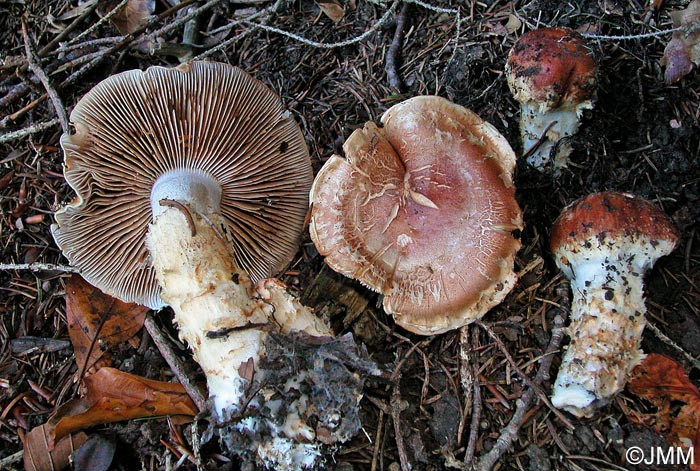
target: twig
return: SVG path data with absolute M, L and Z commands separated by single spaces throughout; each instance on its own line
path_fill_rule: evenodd
M 380 409 L 376 434 L 370 471 L 376 471 L 377 467 L 379 454 L 381 447 L 383 429 L 385 414 L 383 409 Z
M 686 358 L 686 359 L 695 369 L 700 369 L 700 360 L 693 356 L 667 336 L 655 325 L 648 321 L 647 322 L 647 326 L 661 341 L 665 343 Z
M 10 465 L 22 461 L 24 452 L 25 451 L 21 450 L 11 455 L 0 459 L 0 469 L 9 469 Z
M 38 52 L 38 56 L 43 58 L 50 52 L 54 51 L 59 43 L 64 39 L 87 18 L 93 13 L 98 3 L 96 2 L 87 8 L 83 13 L 64 29 L 54 38 L 41 49 Z
M 203 59 L 215 53 L 216 52 L 225 50 L 229 45 L 243 38 L 254 31 L 254 29 L 249 29 L 232 37 L 222 42 L 200 54 L 192 59 L 194 61 Z M 277 0 L 273 5 L 265 9 L 252 14 L 244 19 L 235 21 L 226 26 L 232 28 L 245 22 L 246 21 L 250 21 L 265 16 L 261 21 L 263 24 L 269 20 L 269 16 L 277 12 L 278 8 L 282 4 L 284 0 Z
M 472 378 L 472 412 L 469 437 L 464 459 L 464 464 L 469 465 L 473 462 L 481 417 L 481 393 L 477 362 L 474 357 L 469 365 L 470 370 L 470 374 Z M 478 333 L 477 329 L 472 329 L 472 338 L 471 345 L 474 346 L 478 345 Z M 467 332 L 465 327 L 462 332 Z
M 25 47 L 25 52 L 27 59 L 29 68 L 41 82 L 45 89 L 52 103 L 62 129 L 65 134 L 69 132 L 67 113 L 58 94 L 52 86 L 47 75 L 36 61 L 32 45 L 28 34 L 26 22 L 23 16 L 21 20 L 23 38 Z
M 33 272 L 48 271 L 56 271 L 64 273 L 78 273 L 78 269 L 75 267 L 54 264 L 42 263 L 20 264 L 4 264 L 0 264 L 0 270 L 8 270 L 29 271 Z
M 399 456 L 400 463 L 402 471 L 411 471 L 412 467 L 408 459 L 403 438 L 403 428 L 401 425 L 401 421 L 400 414 L 402 409 L 401 404 L 402 403 L 399 385 L 399 379 L 397 379 L 392 386 L 391 407 L 391 412 L 394 428 L 395 439 Z
M 386 57 L 385 72 L 386 70 L 389 85 L 397 90 L 401 88 L 402 82 L 397 71 L 397 60 L 403 44 L 404 33 L 404 29 L 410 5 L 409 3 L 404 3 L 396 18 L 396 27 L 392 42 L 387 52 Z
M 552 405 L 548 397 L 541 389 L 538 384 L 534 383 L 519 367 L 508 351 L 503 342 L 497 334 L 485 324 L 481 320 L 474 323 L 483 329 L 484 329 L 495 342 L 514 370 L 521 378 L 525 384 L 533 390 L 547 407 L 564 423 L 573 428 L 573 427 L 565 416 L 557 409 Z
M 170 343 L 163 334 L 150 313 L 149 312 L 144 322 L 145 327 L 164 359 L 188 394 L 198 408 L 200 412 L 207 409 L 207 402 L 204 396 L 197 386 L 191 381 L 181 361 L 174 352 Z
M 53 127 L 60 123 L 58 117 L 53 119 L 45 122 L 41 122 L 31 126 L 4 134 L 0 135 L 0 143 L 3 143 L 18 139 L 23 138 L 29 135 L 38 133 L 44 131 Z
M 166 35 L 184 25 L 189 21 L 221 3 L 221 0 L 211 0 L 203 5 L 192 10 L 188 13 L 180 18 L 155 31 L 137 39 L 135 42 L 139 43 L 155 39 Z M 189 0 L 188 4 L 193 2 Z M 182 5 L 179 5 L 182 9 Z
M 522 424 L 525 417 L 536 397 L 536 388 L 530 387 L 521 398 L 516 401 L 516 410 L 507 425 L 502 431 L 492 449 L 487 453 L 481 456 L 474 468 L 475 471 L 490 471 L 500 458 L 510 447 L 517 438 Z M 559 349 L 564 337 L 564 330 L 561 324 L 556 324 L 552 331 L 550 341 L 542 357 L 539 369 L 533 381 L 533 386 L 539 386 L 543 381 L 549 377 L 549 371 L 555 352 Z
M 98 28 L 98 27 L 107 22 L 123 8 L 126 6 L 129 0 L 123 0 L 95 23 L 75 37 L 68 41 L 66 45 L 71 45 L 76 43 L 89 35 Z M 59 50 L 63 49 L 62 46 Z
M 455 9 L 444 8 L 433 5 L 423 2 L 419 0 L 405 0 L 403 2 L 417 5 L 421 7 L 437 13 L 459 15 L 459 10 Z
M 684 27 L 678 27 L 654 32 L 637 34 L 633 35 L 600 35 L 596 34 L 582 33 L 582 36 L 587 39 L 602 40 L 633 40 L 649 38 L 662 36 L 676 32 L 684 29 Z
M 243 23 L 255 28 L 261 29 L 288 37 L 309 46 L 324 49 L 331 49 L 343 47 L 355 44 L 361 42 L 386 24 L 394 13 L 400 0 L 394 0 L 391 6 L 379 20 L 363 33 L 360 35 L 343 41 L 332 43 L 325 43 L 313 41 L 293 33 L 281 29 L 266 25 L 245 20 Z

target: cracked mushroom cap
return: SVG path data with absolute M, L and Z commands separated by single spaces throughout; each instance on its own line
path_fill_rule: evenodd
M 677 230 L 666 214 L 659 208 L 641 197 L 626 193 L 610 192 L 600 192 L 585 196 L 564 209 L 553 225 L 550 240 L 550 246 L 558 266 L 569 278 L 573 277 L 572 267 L 585 265 L 587 263 L 606 263 L 607 258 L 612 257 L 627 261 L 641 273 L 650 268 L 657 259 L 670 253 L 678 243 L 679 237 Z
M 64 176 L 78 196 L 73 202 L 56 213 L 56 223 L 52 228 L 53 236 L 70 263 L 78 268 L 86 280 L 115 297 L 157 308 L 163 305 L 145 243 L 148 227 L 152 221 L 151 190 L 160 178 L 177 183 L 179 172 L 199 177 L 220 186 L 220 212 L 228 225 L 227 232 L 237 264 L 255 279 L 275 273 L 289 262 L 297 249 L 308 204 L 308 193 L 312 180 L 312 171 L 307 147 L 300 130 L 290 113 L 284 110 L 280 98 L 262 83 L 236 67 L 214 62 L 196 62 L 175 68 L 152 67 L 145 71 L 135 70 L 114 75 L 101 82 L 80 100 L 70 116 L 75 133 L 63 135 L 61 142 L 65 155 Z
M 506 74 L 509 88 L 518 102 L 538 106 L 542 112 L 557 108 L 591 108 L 597 87 L 597 66 L 582 37 L 576 31 L 563 27 L 534 29 L 522 35 L 510 51 L 506 66 Z
M 515 199 L 512 177 L 516 157 L 507 142 L 494 127 L 466 109 L 436 96 L 422 96 L 407 100 L 389 109 L 381 118 L 382 128 L 371 122 L 353 132 L 344 145 L 345 158 L 335 155 L 328 160 L 317 176 L 311 191 L 312 211 L 310 231 L 314 243 L 331 268 L 383 294 L 385 311 L 394 315 L 396 322 L 407 330 L 424 335 L 434 334 L 457 328 L 477 319 L 506 296 L 517 280 L 513 270 L 514 256 L 521 245 L 511 232 L 522 228 L 521 211 Z

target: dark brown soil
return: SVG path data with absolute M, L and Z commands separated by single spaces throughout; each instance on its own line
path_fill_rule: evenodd
M 520 34 L 539 25 L 567 26 L 587 34 L 617 38 L 586 38 L 601 69 L 596 108 L 584 114 L 582 127 L 574 140 L 570 166 L 558 175 L 538 172 L 520 161 L 516 170 L 517 197 L 526 220 L 515 271 L 526 270 L 513 292 L 484 318 L 484 325 L 428 338 L 407 334 L 382 312 L 378 296 L 326 268 L 306 233 L 299 255 L 282 278 L 321 314 L 329 315 L 337 333 L 352 332 L 379 365 L 401 378 L 396 386 L 370 378 L 361 407 L 362 432 L 350 442 L 328 451 L 326 469 L 350 470 L 441 469 L 470 469 L 464 455 L 471 446 L 476 461 L 492 448 L 528 388 L 513 366 L 533 379 L 556 317 L 565 314 L 569 287 L 553 263 L 547 245 L 550 226 L 565 205 L 593 191 L 614 190 L 635 193 L 659 204 L 683 234 L 679 248 L 650 271 L 646 284 L 648 319 L 667 339 L 646 330 L 643 350 L 668 354 L 683 364 L 694 381 L 699 373 L 688 358 L 700 356 L 700 255 L 697 230 L 700 213 L 700 75 L 695 70 L 677 84 L 665 85 L 660 59 L 671 34 L 639 38 L 633 36 L 672 28 L 669 12 L 686 7 L 686 1 L 655 2 L 604 0 L 483 1 L 412 3 L 406 10 L 405 38 L 398 48 L 400 90 L 389 85 L 385 65 L 394 35 L 396 13 L 363 39 L 343 47 L 327 48 L 318 46 L 358 37 L 376 25 L 392 4 L 386 1 L 340 0 L 346 11 L 337 24 L 320 12 L 317 2 L 282 2 L 277 14 L 262 14 L 268 25 L 304 38 L 308 41 L 241 23 L 227 33 L 203 34 L 192 54 L 202 54 L 238 34 L 244 35 L 207 58 L 240 66 L 278 92 L 300 122 L 317 171 L 355 129 L 405 98 L 434 93 L 469 108 L 500 130 L 518 152 L 518 106 L 509 92 L 503 72 L 507 53 Z M 65 42 L 87 30 L 80 43 L 119 35 L 109 22 L 97 25 L 100 16 L 88 10 L 83 19 L 60 17 L 78 6 L 77 0 L 0 2 L 0 136 L 54 119 L 57 114 L 35 74 L 28 68 L 22 32 L 22 21 L 64 109 L 69 112 L 84 92 L 112 73 L 155 65 L 176 65 L 179 59 L 171 46 L 181 44 L 183 27 L 158 31 L 178 18 L 164 0 L 156 2 L 156 13 L 164 16 L 135 37 L 155 31 L 150 51 L 128 38 L 53 55 L 54 39 Z M 43 422 L 57 406 L 76 396 L 74 357 L 69 343 L 54 352 L 13 350 L 13 340 L 28 336 L 68 341 L 63 297 L 65 272 L 18 269 L 0 271 L 0 461 L 9 469 L 21 469 L 22 435 Z M 73 196 L 62 177 L 61 128 L 56 123 L 43 131 L 0 142 L 0 264 L 51 263 L 66 265 L 49 232 L 53 211 Z M 630 422 L 625 412 L 650 408 L 625 391 L 595 419 L 578 420 L 566 414 L 558 415 L 539 399 L 528 412 L 511 449 L 499 460 L 498 469 L 571 470 L 635 469 L 625 462 L 624 451 L 631 446 L 659 446 L 665 442 L 650 429 Z M 92 431 L 115 441 L 118 450 L 111 469 L 165 469 L 179 460 L 163 444 L 174 440 L 165 418 L 105 426 Z M 170 380 L 173 375 L 146 334 L 141 349 L 127 347 L 116 356 L 116 367 L 155 379 Z M 206 33 L 271 6 L 271 2 L 252 0 L 243 3 L 223 1 L 200 14 L 199 28 Z M 237 462 L 226 463 L 213 443 L 199 450 L 209 468 L 236 469 Z M 463 378 L 472 366 L 478 372 L 480 397 L 472 401 L 472 387 L 463 388 Z M 99 51 L 102 59 L 81 70 L 80 57 Z M 556 356 L 542 391 L 549 394 L 560 356 Z M 468 350 L 472 365 L 460 365 L 460 345 Z M 164 331 L 170 324 L 167 311 L 160 314 Z M 312 291 L 317 283 L 329 283 L 335 288 Z M 188 426 L 184 426 L 185 445 L 190 447 Z M 197 468 L 187 460 L 180 469 Z M 181 357 L 196 369 L 183 349 Z M 472 426 L 473 411 L 481 413 Z

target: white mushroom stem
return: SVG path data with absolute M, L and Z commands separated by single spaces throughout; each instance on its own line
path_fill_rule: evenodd
M 640 347 L 646 312 L 643 293 L 643 274 L 660 255 L 670 252 L 673 248 L 673 243 L 665 241 L 638 240 L 635 244 L 624 241 L 611 242 L 609 237 L 604 243 L 625 247 L 621 250 L 613 248 L 608 251 L 594 248 L 601 241 L 593 239 L 580 245 L 590 249 L 582 249 L 576 254 L 569 253 L 564 260 L 557 259 L 560 268 L 571 281 L 572 296 L 571 321 L 568 329 L 571 342 L 565 354 L 553 389 L 552 404 L 579 417 L 591 417 L 598 408 L 607 404 L 616 393 L 623 389 L 630 372 L 645 357 Z
M 561 140 L 576 133 L 580 125 L 580 121 L 583 110 L 592 108 L 592 102 L 588 101 L 576 107 L 549 109 L 543 110 L 541 105 L 532 103 L 521 104 L 520 128 L 524 154 L 528 163 L 538 169 L 545 168 L 553 159 L 553 167 L 558 168 L 567 167 L 568 157 L 572 150 L 569 144 L 565 142 L 559 144 Z M 552 153 L 556 145 L 560 145 L 553 154 Z
M 225 226 L 219 213 L 211 213 L 204 217 L 184 204 L 183 207 L 168 207 L 158 215 L 148 231 L 147 243 L 162 291 L 162 299 L 172 307 L 181 337 L 192 349 L 194 357 L 205 373 L 216 414 L 222 419 L 235 414 L 243 404 L 248 383 L 262 355 L 264 342 L 270 329 L 287 333 L 298 331 L 317 336 L 331 335 L 329 329 L 308 310 L 286 292 L 283 284 L 273 280 L 263 280 L 253 285 L 248 276 L 236 267 L 227 242 L 220 230 Z

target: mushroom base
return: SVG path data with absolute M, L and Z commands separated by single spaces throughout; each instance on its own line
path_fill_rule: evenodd
M 523 150 L 527 163 L 536 168 L 542 170 L 552 163 L 554 168 L 565 168 L 568 164 L 568 158 L 571 153 L 572 149 L 566 139 L 576 133 L 580 124 L 580 116 L 584 108 L 589 110 L 592 106 L 591 102 L 586 102 L 576 108 L 562 109 L 551 109 L 543 112 L 539 106 L 521 105 L 520 127 Z
M 254 454 L 265 466 L 283 470 L 304 469 L 313 466 L 325 441 L 305 420 L 308 409 L 323 413 L 323 407 L 311 401 L 294 382 L 314 375 L 315 364 L 307 365 L 312 371 L 299 371 L 274 388 L 262 387 L 280 376 L 276 368 L 260 366 L 268 355 L 271 340 L 277 345 L 290 338 L 302 338 L 286 356 L 295 364 L 302 364 L 303 344 L 317 345 L 328 342 L 332 335 L 327 326 L 289 294 L 281 282 L 267 278 L 253 285 L 247 274 L 237 268 L 229 251 L 226 239 L 216 228 L 223 227 L 218 213 L 202 216 L 185 206 L 167 208 L 149 228 L 147 243 L 162 291 L 162 299 L 172 307 L 181 339 L 188 344 L 206 376 L 216 422 L 227 427 L 230 436 L 221 439 L 237 442 L 230 437 L 231 430 L 240 436 L 256 436 L 255 440 L 247 444 L 245 450 Z M 283 420 L 273 420 L 261 414 L 263 409 L 269 411 L 276 400 L 278 413 L 274 417 L 282 416 Z M 361 388 L 345 402 L 357 408 Z M 241 453 L 239 446 L 224 444 L 230 449 Z M 342 434 L 338 439 L 349 439 Z M 272 398 L 282 392 L 282 397 Z
M 553 390 L 551 401 L 554 406 L 565 410 L 578 417 L 590 417 L 601 407 L 609 403 L 613 396 L 624 388 L 630 372 L 645 357 L 640 348 L 642 333 L 646 323 L 642 284 L 641 270 L 634 271 L 622 260 L 614 261 L 607 259 L 603 262 L 590 262 L 579 265 L 574 271 L 571 284 L 572 295 L 571 320 L 568 330 L 571 342 L 564 356 Z

